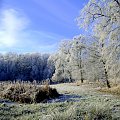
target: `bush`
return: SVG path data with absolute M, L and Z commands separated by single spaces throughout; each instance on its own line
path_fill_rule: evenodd
M 41 90 L 40 90 L 36 93 L 34 101 L 38 103 L 40 102 L 47 101 L 45 100 L 49 98 L 47 94 L 47 91 Z
M 59 95 L 56 89 L 51 88 L 47 85 L 41 89 L 39 89 L 35 95 L 35 97 L 34 101 L 38 103 L 41 102 L 45 102 L 47 99 L 54 98 L 58 97 Z
M 22 103 L 29 103 L 29 104 L 33 102 L 32 98 L 27 94 L 25 93 L 21 94 L 20 94 L 19 98 L 19 102 Z
M 52 89 L 51 87 L 50 92 L 49 94 L 50 98 L 55 98 L 59 96 L 59 95 L 56 89 L 54 88 Z
M 7 99 L 11 100 L 15 102 L 26 103 L 33 103 L 33 102 L 37 103 L 42 102 L 46 102 L 48 99 L 58 97 L 59 95 L 56 89 L 51 88 L 47 85 L 40 87 L 42 86 L 36 86 L 36 87 L 29 85 L 23 84 L 19 85 L 21 84 L 13 84 L 4 90 L 2 95 L 0 96 L 2 97 L 6 99 Z

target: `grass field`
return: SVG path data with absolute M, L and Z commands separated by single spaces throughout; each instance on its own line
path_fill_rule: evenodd
M 60 97 L 47 102 L 48 103 L 40 103 L 26 104 L 22 104 L 14 103 L 12 104 L 0 103 L 0 120 L 120 120 L 120 97 L 109 93 L 97 91 L 100 88 L 92 86 L 88 84 L 82 84 L 78 86 L 74 83 L 70 84 L 66 83 L 67 84 L 62 84 L 52 85 L 49 87 L 56 88 L 58 92 L 63 96 L 65 97 Z

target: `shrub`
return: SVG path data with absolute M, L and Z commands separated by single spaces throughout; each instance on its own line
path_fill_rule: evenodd
M 22 103 L 32 103 L 34 101 L 32 99 L 28 94 L 24 93 L 22 94 L 20 94 L 19 98 L 19 102 Z
M 41 102 L 46 101 L 44 100 L 48 99 L 47 92 L 48 91 L 40 90 L 35 94 L 35 98 L 34 101 L 38 103 Z
M 50 98 L 55 98 L 59 96 L 59 95 L 56 89 L 55 88 L 51 88 L 49 92 L 49 93 Z
M 36 87 L 29 85 L 23 84 L 19 85 L 21 84 L 13 84 L 4 90 L 2 95 L 0 96 L 2 97 L 6 99 L 6 98 L 13 101 L 23 103 L 31 103 L 36 102 L 34 103 L 44 102 L 51 98 L 54 98 L 59 96 L 59 95 L 56 89 L 51 88 L 47 85 L 40 87 L 42 86 L 36 86 Z
M 38 103 L 41 102 L 45 102 L 47 99 L 54 98 L 58 97 L 59 95 L 56 89 L 51 88 L 47 85 L 41 89 L 39 89 L 35 95 L 35 97 L 34 101 Z

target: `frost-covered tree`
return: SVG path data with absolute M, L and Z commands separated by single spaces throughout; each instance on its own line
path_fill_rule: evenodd
M 69 56 L 70 54 L 69 53 L 70 41 L 63 41 L 60 45 L 58 52 L 53 56 L 53 60 L 55 65 L 55 72 L 52 78 L 54 81 L 65 82 L 67 80 L 71 81 L 71 71 L 70 73 L 71 70 L 69 64 Z
M 5 54 L 0 54 L 0 80 L 13 80 L 11 81 L 19 79 L 20 80 L 27 80 L 31 81 L 35 80 L 40 81 L 44 79 L 46 79 L 52 77 L 53 71 L 54 71 L 53 69 L 55 68 L 51 69 L 53 66 L 53 64 L 49 64 L 48 60 L 49 56 L 48 54 L 42 54 L 38 53 L 30 54 L 31 53 L 23 54 L 7 53 Z
M 97 35 L 100 36 L 101 40 L 108 38 L 116 37 L 117 39 L 118 35 L 118 34 L 120 30 L 120 1 L 118 0 L 90 0 L 86 6 L 82 9 L 79 17 L 77 18 L 78 24 L 81 27 L 88 28 L 90 26 Z
M 111 67 L 111 72 L 114 72 L 115 75 L 115 73 L 116 72 L 112 70 L 113 66 L 118 66 L 119 60 L 120 55 L 119 57 L 120 37 L 120 1 L 118 0 L 90 0 L 86 6 L 85 6 L 81 12 L 79 17 L 77 18 L 78 24 L 81 27 L 86 28 L 84 29 L 89 28 L 89 30 L 92 30 L 92 32 L 98 39 L 98 45 L 100 57 L 100 61 L 102 64 L 104 70 L 105 78 L 106 82 L 108 87 L 110 87 L 109 81 L 108 81 L 110 69 Z M 119 70 L 116 71 L 118 71 L 116 74 L 120 73 L 119 72 L 120 69 L 117 67 Z M 111 47 L 111 46 L 115 49 L 110 49 Z M 112 61 L 112 65 L 110 65 L 111 62 L 109 61 Z M 118 57 L 114 57 L 114 55 L 116 56 Z M 117 63 L 116 65 L 116 61 L 117 59 Z
M 62 42 L 58 51 L 55 55 L 54 57 L 55 67 L 55 72 L 53 76 L 53 80 L 54 79 L 57 81 L 65 81 L 63 82 L 67 81 L 72 82 L 74 80 L 81 80 L 82 83 L 84 79 L 84 72 L 85 74 L 84 67 L 84 59 L 83 61 L 85 54 L 84 55 L 85 47 L 84 43 L 81 42 L 84 41 L 85 38 L 83 36 L 79 35 L 80 36 L 76 36 L 71 40 L 69 40 Z
M 84 61 L 83 63 L 84 59 L 83 61 L 85 49 L 85 44 L 82 42 L 86 39 L 82 36 L 80 34 L 79 36 L 75 36 L 71 42 L 70 53 L 70 64 L 72 67 L 71 66 L 73 75 L 75 78 L 76 79 L 77 79 L 81 81 L 81 83 L 83 83 L 84 77 Z
M 120 82 L 120 42 L 118 42 L 113 44 L 112 42 L 107 49 L 107 52 L 108 60 L 106 61 L 108 73 L 111 79 L 115 80 L 116 83 L 116 81 Z
M 47 76 L 50 80 L 51 79 L 55 71 L 55 67 L 52 55 L 51 54 L 49 58 L 48 58 L 46 70 Z M 46 75 L 46 74 L 45 73 L 45 75 Z

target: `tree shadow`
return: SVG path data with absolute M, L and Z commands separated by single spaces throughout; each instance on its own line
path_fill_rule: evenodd
M 60 102 L 79 102 L 81 97 L 82 96 L 76 95 L 72 94 L 74 95 L 61 94 L 58 98 L 48 100 L 47 103 L 51 103 Z

